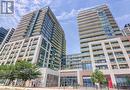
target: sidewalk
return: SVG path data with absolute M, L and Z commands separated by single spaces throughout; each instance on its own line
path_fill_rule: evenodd
M 82 87 L 75 89 L 77 88 L 68 87 L 62 88 L 64 87 L 60 88 L 62 87 L 58 88 L 60 87 L 56 87 L 42 88 L 32 88 L 18 87 L 4 86 L 0 86 L 0 90 L 97 90 L 95 88 L 91 88 L 87 87 L 88 88 L 84 87 Z M 129 90 L 127 89 L 118 89 L 120 90 Z M 101 89 L 104 90 L 108 90 L 107 88 L 103 88 L 105 89 Z M 108 89 L 110 90 L 117 90 L 117 89 Z

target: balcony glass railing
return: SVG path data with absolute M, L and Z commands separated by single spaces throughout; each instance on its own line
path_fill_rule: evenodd
M 98 57 L 94 57 L 95 60 L 104 59 L 106 57 L 104 56 L 100 56 Z
M 126 63 L 126 60 L 117 60 L 118 63 Z

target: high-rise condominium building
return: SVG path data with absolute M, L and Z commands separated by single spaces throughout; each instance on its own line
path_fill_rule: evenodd
M 8 30 L 4 29 L 6 28 L 0 27 L 0 45 L 2 43 L 4 39 L 8 32 Z
M 81 61 L 83 64 L 84 65 L 87 67 L 88 62 L 92 64 L 93 71 L 96 69 L 98 69 L 102 71 L 107 78 L 109 82 L 110 86 L 115 85 L 118 83 L 122 83 L 126 82 L 126 78 L 124 77 L 129 77 L 130 75 L 130 54 L 129 56 L 130 40 L 129 42 L 130 37 L 123 37 L 121 30 L 119 30 L 118 26 L 115 21 L 107 5 L 103 5 L 81 11 L 80 12 L 78 15 L 78 21 L 80 40 L 81 52 L 83 57 L 87 59 L 81 60 Z M 87 68 L 86 69 L 87 71 Z
M 59 74 L 57 70 L 59 70 L 61 66 L 62 61 L 62 57 L 64 56 L 66 51 L 65 44 L 66 43 L 65 38 L 64 32 L 53 13 L 49 7 L 46 7 L 39 10 L 34 11 L 23 16 L 13 35 L 8 43 L 5 44 L 0 53 L 0 64 L 11 64 L 16 62 L 20 60 L 25 60 L 34 64 L 36 64 L 41 67 L 42 77 L 39 82 L 36 83 L 36 86 L 42 87 L 49 86 L 57 86 L 58 84 L 58 74 Z
M 99 6 L 85 10 L 81 11 L 80 12 L 78 15 L 77 19 L 78 21 L 79 32 L 80 38 L 81 52 L 83 53 L 87 53 L 87 51 L 88 43 L 91 42 L 95 41 L 102 40 L 114 37 L 114 36 L 118 36 L 122 35 L 122 34 L 117 25 L 109 9 L 106 5 L 103 5 Z
M 78 54 L 74 54 L 66 55 L 66 69 L 77 69 L 82 68 L 82 62 L 81 64 L 82 57 L 80 53 Z
M 65 63 L 68 65 L 74 65 L 70 67 L 77 67 L 77 63 L 82 63 L 82 67 L 76 68 L 70 69 L 72 70 L 66 69 L 61 71 L 61 85 L 63 85 L 65 84 L 69 86 L 70 85 L 78 84 L 82 86 L 93 86 L 93 84 L 91 80 L 91 75 L 94 70 L 97 69 L 101 70 L 106 77 L 109 83 L 109 87 L 112 87 L 113 85 L 122 84 L 127 84 L 128 77 L 130 80 L 130 36 L 128 35 L 123 35 L 122 31 L 120 31 L 118 26 L 115 21 L 107 5 L 102 5 L 100 6 L 94 7 L 86 10 L 80 11 L 77 18 L 78 20 L 79 32 L 80 38 L 80 42 L 81 54 L 78 54 L 68 55 L 69 57 L 65 60 L 69 63 Z M 80 62 L 78 59 L 78 58 L 80 58 Z M 75 59 L 73 58 L 71 57 L 75 57 Z M 74 63 L 71 63 L 69 62 L 73 62 Z
M 125 25 L 122 31 L 124 36 L 130 36 L 130 24 L 125 24 Z
M 0 46 L 0 50 L 4 45 L 5 43 L 10 42 L 8 41 L 12 38 L 11 37 L 13 34 L 15 30 L 14 28 L 10 28 L 12 29 L 8 30 L 8 32 L 5 37 Z

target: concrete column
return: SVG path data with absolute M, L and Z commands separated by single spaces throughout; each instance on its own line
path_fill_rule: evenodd
M 58 87 L 60 87 L 60 80 L 61 76 L 60 73 L 60 69 L 59 72 L 59 76 L 58 83 Z
M 116 81 L 115 76 L 114 74 L 110 74 L 110 75 L 112 82 L 113 85 L 116 85 Z
M 39 39 L 38 39 L 35 51 L 33 58 L 32 63 L 36 63 L 39 55 L 40 50 L 40 46 L 42 42 L 42 38 L 43 37 L 39 36 Z
M 41 87 L 46 87 L 47 74 L 46 70 L 45 69 L 41 69 L 42 74 Z
M 81 71 L 77 70 L 77 81 L 80 86 L 80 72 Z

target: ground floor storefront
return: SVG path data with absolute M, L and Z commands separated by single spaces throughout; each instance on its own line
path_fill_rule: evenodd
M 95 87 L 96 85 L 92 82 L 91 77 L 92 71 L 89 71 L 80 69 L 76 69 L 66 70 L 56 71 L 46 68 L 41 68 L 41 70 L 42 74 L 40 78 L 33 80 L 27 81 L 26 84 L 27 87 L 36 87 L 34 88 L 38 87 L 40 88 L 47 87 Z M 120 87 L 127 88 L 125 87 L 130 86 L 130 74 L 112 74 L 107 73 L 105 74 L 104 74 L 108 82 L 108 84 L 106 86 L 110 88 L 115 88 Z M 14 80 L 12 84 L 12 86 L 22 86 L 22 81 L 18 80 Z M 3 82 L 7 83 L 9 81 L 7 80 L 0 80 L 0 83 L 4 83 Z
M 78 85 L 76 86 L 91 87 L 95 87 L 95 84 L 92 82 L 91 77 L 92 71 L 83 70 L 77 69 L 78 70 L 74 69 L 72 70 L 62 70 L 60 74 L 60 86 L 73 86 Z M 126 88 L 130 86 L 130 74 L 113 74 L 109 73 L 111 74 L 104 74 L 106 78 L 108 83 L 107 84 L 106 86 L 110 88 L 118 88 L 116 87 L 122 88 Z

